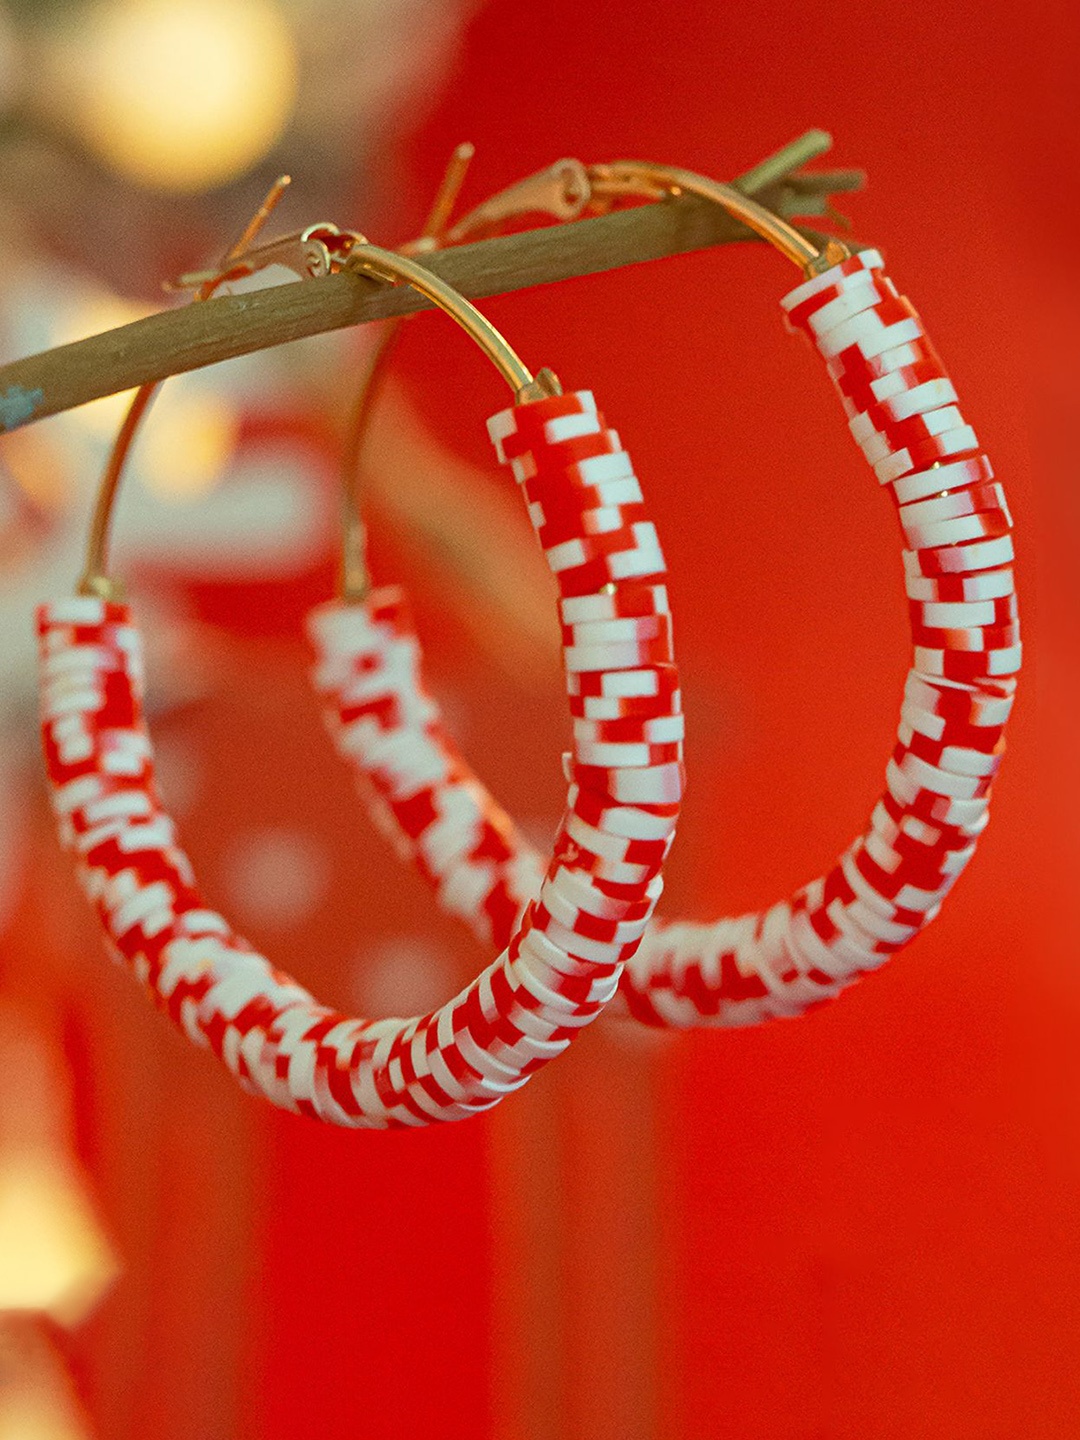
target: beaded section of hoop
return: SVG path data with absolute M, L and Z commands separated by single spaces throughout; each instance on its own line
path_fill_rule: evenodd
M 661 1026 L 742 1025 L 801 1012 L 831 997 L 905 945 L 932 919 L 969 859 L 988 818 L 989 793 L 1001 759 L 1021 655 L 1012 563 L 1011 520 L 1004 496 L 917 314 L 882 272 L 880 255 L 868 250 L 805 282 L 782 301 L 788 326 L 807 335 L 824 358 L 858 444 L 898 508 L 914 651 L 884 791 L 865 830 L 827 874 L 768 910 L 712 923 L 655 921 L 624 971 L 613 1008 Z M 400 597 L 385 591 L 354 617 L 351 639 L 357 663 L 367 664 L 372 696 L 382 695 L 398 756 L 428 757 L 431 809 L 445 816 L 436 848 L 399 808 L 373 753 L 360 744 L 345 749 L 375 818 L 435 886 L 442 902 L 486 940 L 499 945 L 538 882 L 539 863 L 460 756 L 420 678 L 419 650 Z M 626 690 L 593 697 L 572 693 L 575 745 L 591 765 L 653 763 L 682 738 L 680 714 L 658 715 Z M 562 605 L 567 656 L 608 654 L 643 660 L 668 632 L 664 592 L 643 587 L 617 597 L 593 596 Z M 629 883 L 655 856 L 647 845 L 612 845 L 575 816 L 571 834 L 603 855 L 603 874 Z M 591 472 L 614 504 L 635 497 L 615 458 Z M 331 729 L 336 729 L 334 691 L 325 684 Z M 397 792 L 414 783 L 397 777 Z M 528 465 L 517 473 L 528 488 Z
M 457 1119 L 490 1107 L 568 1045 L 614 993 L 624 962 L 635 949 L 661 890 L 660 862 L 673 834 L 682 788 L 681 753 L 677 746 L 650 767 L 595 769 L 584 750 L 571 757 L 569 803 L 549 867 L 503 952 L 464 992 L 431 1014 L 413 1019 L 370 1020 L 346 1017 L 317 1003 L 299 984 L 270 965 L 205 904 L 155 787 L 152 748 L 143 717 L 140 642 L 127 607 L 81 596 L 44 605 L 38 618 L 45 759 L 62 840 L 76 857 L 78 875 L 99 917 L 109 947 L 192 1040 L 213 1050 L 244 1085 L 280 1106 L 346 1126 L 418 1125 Z M 662 590 L 663 560 L 654 530 L 637 503 L 608 510 L 598 528 L 592 488 L 581 484 L 573 456 L 592 447 L 599 455 L 617 446 L 586 392 L 517 406 L 489 423 L 499 454 L 533 469 L 550 507 L 533 515 L 550 556 L 552 535 L 559 534 L 553 566 L 564 597 L 611 582 L 616 595 L 637 592 L 645 580 Z M 673 713 L 678 694 L 671 649 L 658 648 L 648 666 L 629 668 L 599 656 L 594 667 L 573 664 L 571 689 L 653 688 L 659 712 Z M 640 831 L 655 839 L 656 863 L 642 867 L 634 883 L 608 883 L 572 832 L 580 816 L 618 845 Z M 366 705 L 364 666 L 338 678 L 342 743 L 381 719 Z M 332 634 L 336 616 L 328 612 L 321 627 Z M 438 825 L 429 827 L 429 843 L 438 846 Z

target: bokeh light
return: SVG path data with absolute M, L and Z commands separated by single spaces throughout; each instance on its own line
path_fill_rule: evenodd
M 96 15 L 71 48 L 72 120 L 84 141 L 114 169 L 139 184 L 175 191 L 198 192 L 221 185 L 246 172 L 268 152 L 290 119 L 296 92 L 296 62 L 289 29 L 273 0 L 120 0 Z
M 84 1318 L 116 1275 L 117 1264 L 74 1174 L 50 1152 L 33 1149 L 5 1154 L 0 1165 L 0 1312 L 22 1311 L 39 1312 L 64 1325 L 75 1325 Z

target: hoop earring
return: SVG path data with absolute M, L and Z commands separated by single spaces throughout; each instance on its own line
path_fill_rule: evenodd
M 596 767 L 585 744 L 574 748 L 567 809 L 543 883 L 500 956 L 467 989 L 432 1014 L 412 1019 L 354 1020 L 322 1007 L 295 980 L 275 970 L 205 904 L 155 788 L 152 745 L 143 719 L 140 637 L 106 565 L 109 525 L 121 466 L 113 464 L 102 486 L 79 594 L 39 609 L 42 721 L 46 766 L 61 836 L 100 921 L 107 946 L 195 1043 L 211 1047 L 245 1087 L 288 1109 L 352 1127 L 412 1126 L 462 1118 L 490 1107 L 562 1051 L 613 995 L 624 962 L 640 940 L 662 886 L 660 869 L 673 835 L 683 785 L 681 741 L 675 738 L 643 765 Z M 662 637 L 637 647 L 599 645 L 588 658 L 566 647 L 571 696 L 635 695 L 635 705 L 681 732 L 678 680 L 670 645 L 663 557 L 627 457 L 587 392 L 564 394 L 548 370 L 533 377 L 503 338 L 467 301 L 417 264 L 327 225 L 296 237 L 314 271 L 351 267 L 381 281 L 415 286 L 463 327 L 510 384 L 516 402 L 488 423 L 497 452 L 535 474 L 546 504 L 532 516 L 557 580 L 564 618 L 586 611 L 601 633 L 619 624 L 601 617 L 637 607 L 664 617 Z M 334 673 L 343 747 L 381 727 L 384 716 L 363 667 L 338 666 Z M 629 851 L 648 852 L 632 883 L 611 883 L 603 876 L 608 850 Z M 331 651 L 352 611 L 329 606 L 314 625 Z M 399 762 L 391 734 L 383 753 L 390 770 Z M 576 834 L 581 824 L 597 837 L 591 850 Z M 620 475 L 615 492 L 602 476 L 613 470 Z
M 897 293 L 876 250 L 853 255 L 834 242 L 820 252 L 789 226 L 736 190 L 689 172 L 633 162 L 591 167 L 563 161 L 478 207 L 447 233 L 454 242 L 493 232 L 518 212 L 547 209 L 561 218 L 603 208 L 628 195 L 646 199 L 686 189 L 721 204 L 804 268 L 809 278 L 781 301 L 787 326 L 806 335 L 825 361 L 857 442 L 898 509 L 914 655 L 904 691 L 896 746 L 888 762 L 886 785 L 866 828 L 826 874 L 767 910 L 711 923 L 655 921 L 628 962 L 611 1009 L 660 1027 L 737 1026 L 798 1014 L 829 999 L 909 943 L 936 915 L 984 830 L 1021 660 L 1010 517 L 1003 490 L 957 406 L 957 395 L 912 305 Z M 419 647 L 400 590 L 374 594 L 316 675 L 331 732 L 352 767 L 373 820 L 433 885 L 442 907 L 460 917 L 482 941 L 501 944 L 538 883 L 540 861 L 464 761 L 421 677 Z M 642 719 L 629 701 L 613 696 L 575 710 L 575 743 L 594 765 L 644 763 L 669 737 L 669 720 Z M 386 771 L 377 746 L 344 745 L 341 700 L 332 677 L 344 664 L 365 665 L 389 720 L 379 741 L 415 758 L 414 769 Z M 658 632 L 657 616 L 629 606 L 605 633 L 610 644 L 649 645 Z M 562 631 L 571 656 L 590 653 L 592 611 Z M 605 875 L 632 884 L 639 855 L 605 853 Z M 428 844 L 427 814 L 454 815 L 455 829 L 440 825 L 438 848 Z M 530 500 L 536 485 L 527 462 L 513 464 Z M 592 831 L 576 822 L 569 833 L 583 845 L 597 845 Z

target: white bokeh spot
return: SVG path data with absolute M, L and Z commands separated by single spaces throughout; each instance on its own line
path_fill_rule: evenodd
M 453 966 L 439 947 L 417 936 L 399 935 L 364 948 L 358 955 L 353 966 L 352 996 L 361 1012 L 374 1018 L 423 1014 L 440 1005 L 453 995 L 457 987 Z
M 323 902 L 329 889 L 331 862 L 317 836 L 293 829 L 268 827 L 244 832 L 230 843 L 223 862 L 224 883 L 232 905 L 246 920 L 268 928 L 289 928 L 307 921 Z

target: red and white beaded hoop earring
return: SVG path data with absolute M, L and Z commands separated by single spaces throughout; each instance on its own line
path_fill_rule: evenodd
M 573 178 L 576 213 L 634 193 L 645 198 L 685 189 L 721 204 L 805 268 L 810 277 L 781 301 L 788 327 L 806 334 L 825 361 L 857 441 L 899 511 L 914 653 L 883 793 L 864 832 L 823 876 L 767 910 L 711 923 L 654 921 L 625 970 L 611 1009 L 659 1026 L 744 1025 L 802 1012 L 834 995 L 912 940 L 933 917 L 971 856 L 984 826 L 1021 658 L 1012 564 L 1011 521 L 1002 488 L 956 404 L 956 393 L 911 304 L 896 292 L 875 250 L 853 255 L 834 243 L 821 254 L 796 231 L 732 188 L 684 171 L 630 162 L 589 168 L 564 160 L 549 174 Z M 483 941 L 502 945 L 541 880 L 542 864 L 461 757 L 420 675 L 420 652 L 400 590 L 375 592 L 334 634 L 316 632 L 324 657 L 315 677 L 337 745 L 354 769 L 371 815 L 432 884 L 442 907 L 462 918 Z M 679 719 L 642 714 L 624 691 L 574 700 L 576 752 L 592 766 L 645 764 L 681 733 Z M 667 625 L 658 606 L 589 599 L 563 615 L 569 668 L 664 644 Z M 573 842 L 603 852 L 609 877 L 629 883 L 658 858 L 649 847 L 615 848 L 578 815 L 567 828 Z M 482 205 L 448 234 L 462 240 L 511 218 L 519 189 L 529 210 L 537 210 L 537 187 L 526 184 Z M 356 728 L 343 705 L 342 678 L 364 669 L 370 722 Z M 582 449 L 581 465 L 619 494 L 622 460 Z M 545 503 L 529 455 L 506 452 L 531 504 Z
M 588 744 L 574 745 L 567 810 L 545 877 L 502 953 L 464 992 L 431 1014 L 413 1019 L 355 1020 L 321 1006 L 292 978 L 274 969 L 205 904 L 155 787 L 152 748 L 141 706 L 142 679 L 139 634 L 106 569 L 108 529 L 120 466 L 105 475 L 79 595 L 43 605 L 38 613 L 44 751 L 59 832 L 99 918 L 108 948 L 196 1043 L 212 1048 L 243 1085 L 280 1106 L 346 1126 L 406 1126 L 458 1119 L 488 1108 L 562 1051 L 610 998 L 662 890 L 660 867 L 671 842 L 683 787 L 679 738 L 653 749 L 645 763 L 597 765 Z M 572 711 L 612 698 L 681 732 L 678 680 L 671 651 L 662 553 L 626 456 L 587 392 L 563 395 L 550 371 L 533 377 L 495 329 L 463 298 L 419 265 L 327 226 L 299 236 L 306 257 L 325 269 L 350 267 L 389 283 L 409 283 L 450 314 L 482 348 L 515 392 L 515 404 L 488 422 L 498 453 L 530 471 L 539 498 L 530 511 L 558 584 L 564 623 L 586 612 L 597 633 L 619 626 L 622 613 L 655 613 L 663 637 L 640 647 L 599 643 L 588 656 L 565 647 Z M 334 672 L 341 745 L 348 751 L 373 722 L 392 718 L 371 703 L 369 677 L 362 664 Z M 313 627 L 328 650 L 339 654 L 353 607 L 327 606 Z M 392 725 L 379 762 L 391 772 L 397 763 Z M 631 880 L 611 857 L 635 855 Z M 437 824 L 427 831 L 432 848 L 440 844 Z M 584 448 L 599 457 L 592 468 L 581 459 Z M 599 473 L 618 471 L 614 489 Z

